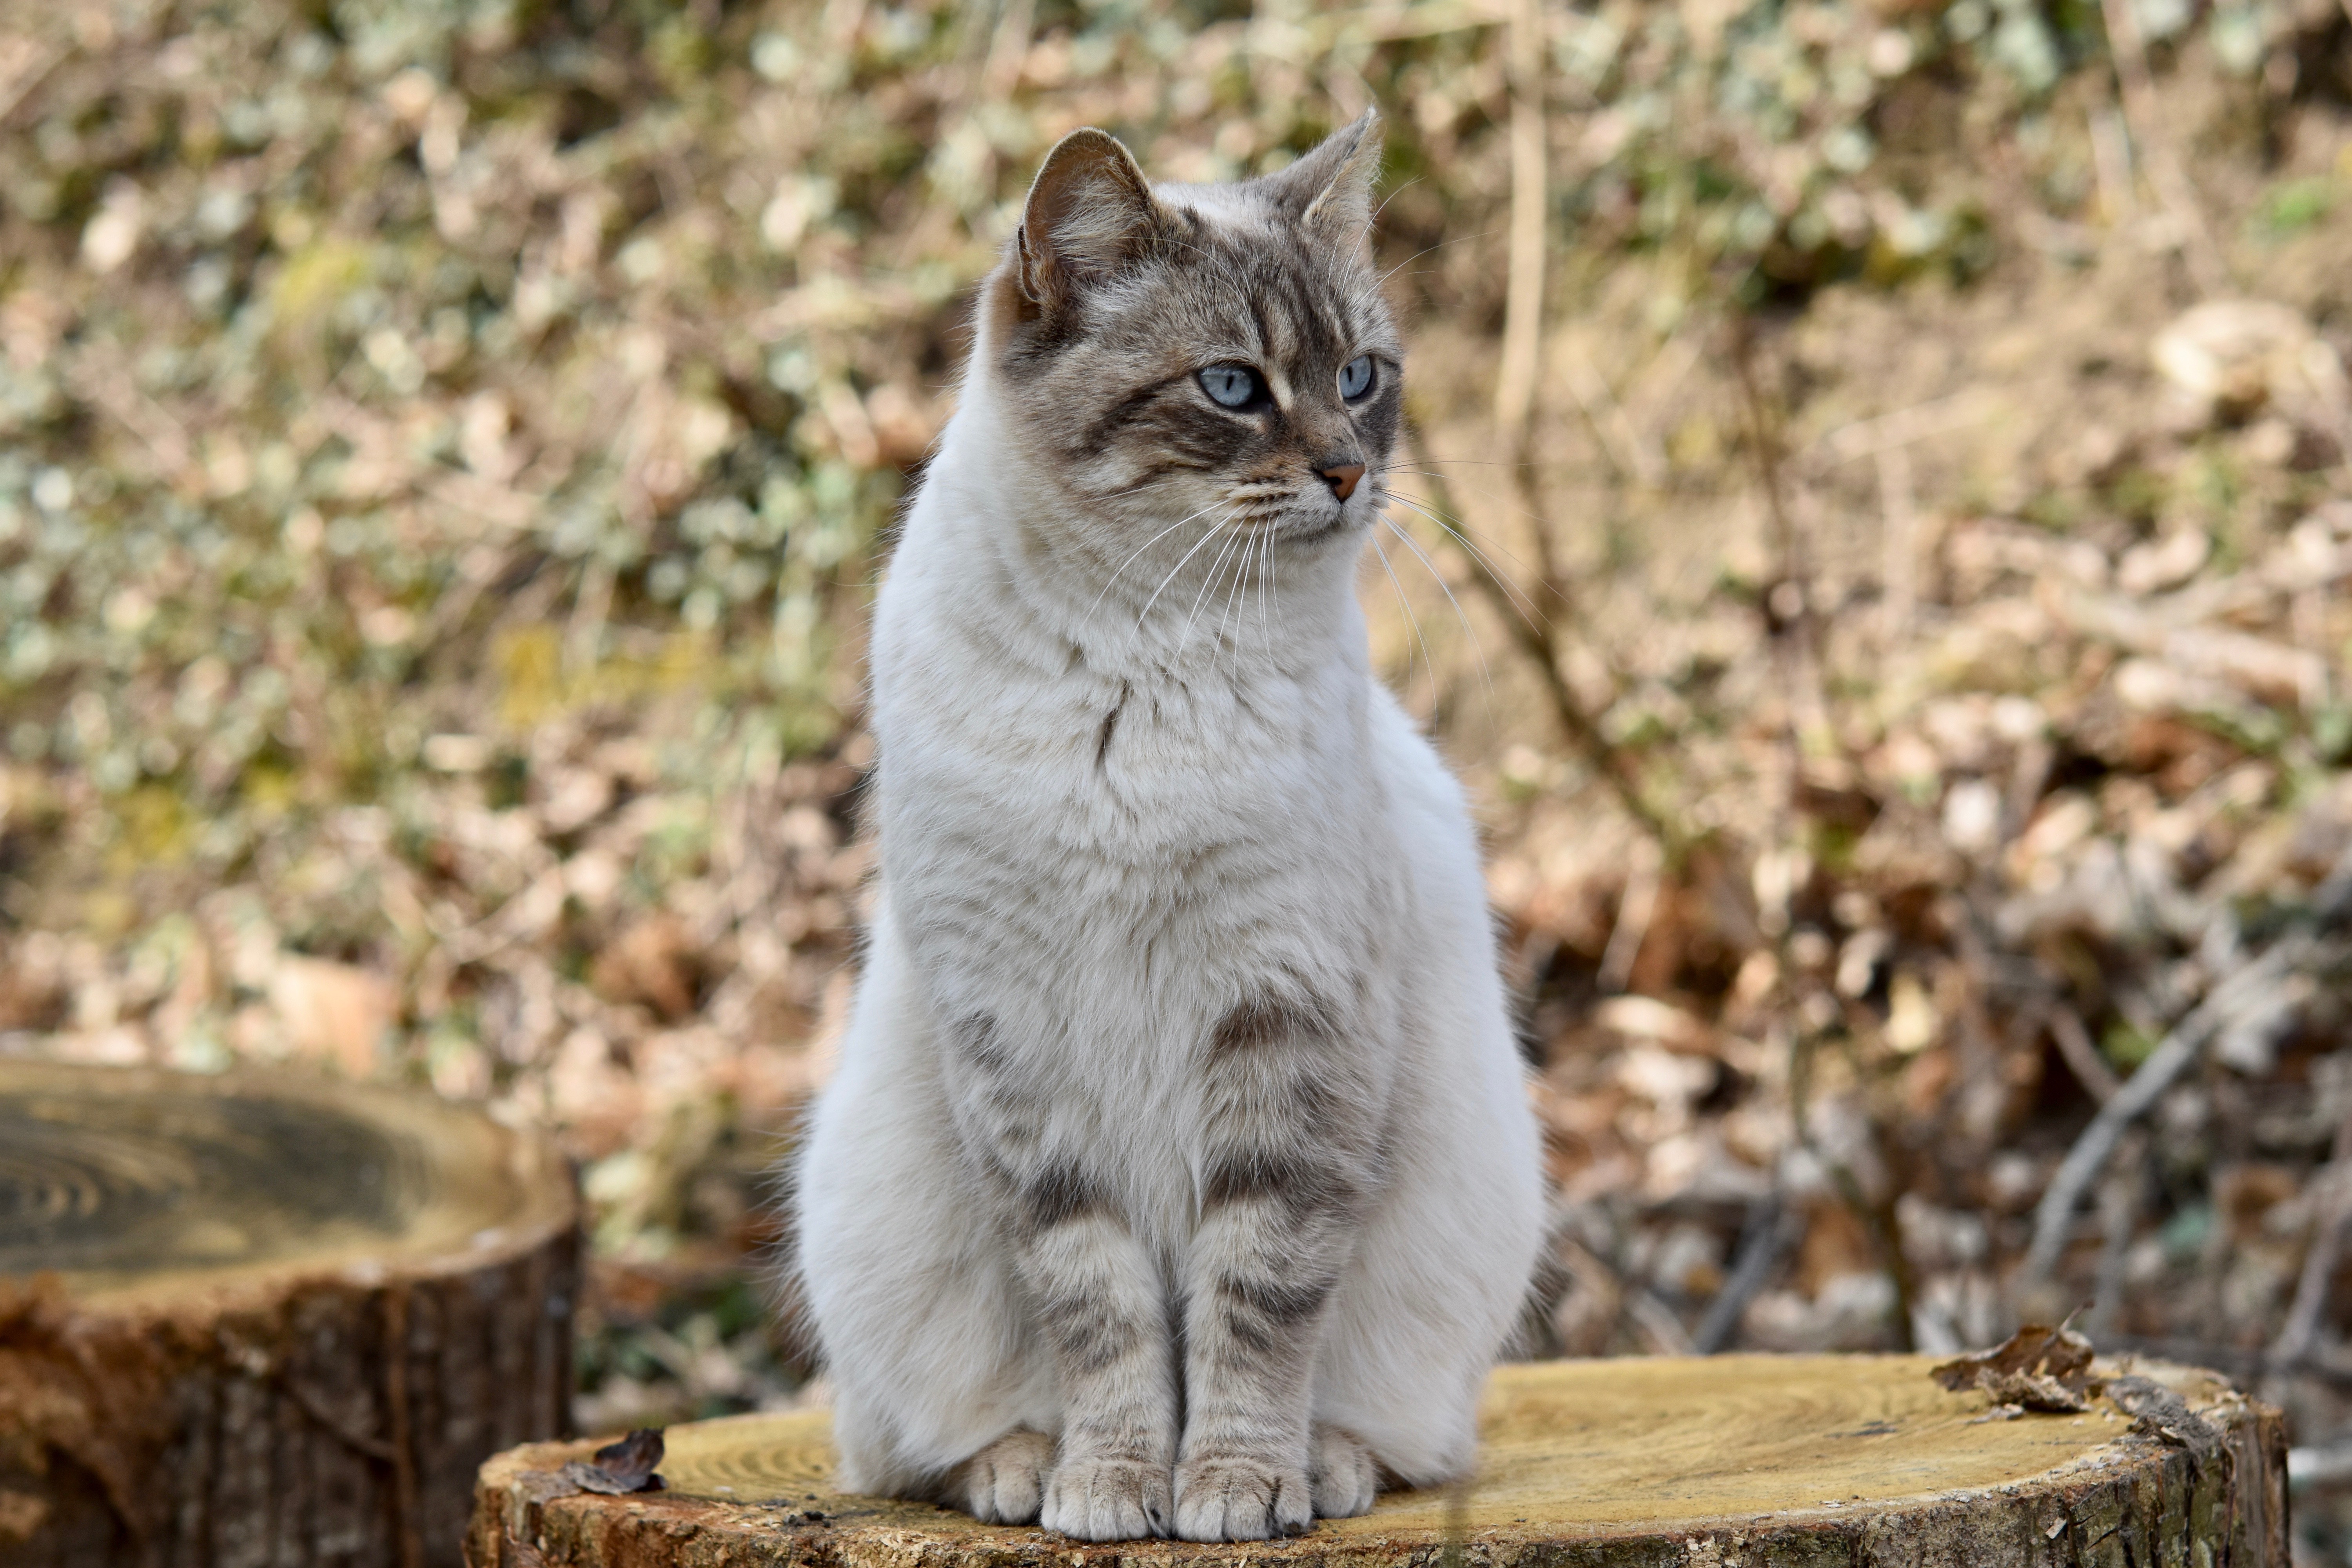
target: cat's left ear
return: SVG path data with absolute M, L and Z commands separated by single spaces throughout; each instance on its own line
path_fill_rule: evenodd
M 1303 226 L 1339 244 L 1361 244 L 1368 237 L 1372 213 L 1370 198 L 1382 152 L 1381 121 L 1377 109 L 1369 109 L 1356 120 L 1330 135 L 1307 155 L 1264 181 L 1277 205 L 1295 215 Z

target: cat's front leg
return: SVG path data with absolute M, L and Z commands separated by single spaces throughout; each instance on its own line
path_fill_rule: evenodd
M 1343 1030 L 1320 1008 L 1260 1000 L 1235 1009 L 1218 1027 L 1209 1045 L 1202 1212 L 1187 1259 L 1185 1310 L 1185 1427 L 1175 1479 L 1175 1528 L 1180 1538 L 1199 1541 L 1255 1540 L 1304 1531 L 1317 1513 L 1357 1512 L 1369 1506 L 1369 1488 L 1326 1476 L 1332 1455 L 1310 1451 L 1314 1443 L 1353 1445 L 1353 1438 L 1310 1430 L 1311 1377 L 1321 1324 L 1353 1243 L 1372 1167 L 1370 1097 L 1342 1044 Z
M 1168 1313 L 1159 1270 L 1126 1221 L 1078 1166 L 1050 1168 L 1021 1195 L 1028 1232 L 1020 1243 L 1019 1264 L 1056 1360 L 1064 1402 L 1064 1425 L 1056 1462 L 1045 1488 L 1039 1521 L 1046 1528 L 1090 1542 L 1167 1535 L 1172 1520 L 1171 1474 L 1177 1415 Z
M 1054 1134 L 1048 1091 L 988 1016 L 971 1016 L 955 1027 L 950 1047 L 959 1136 L 1000 1194 L 1003 1223 L 1038 1328 L 1052 1350 L 1063 1406 L 1061 1441 L 1034 1516 L 1045 1527 L 1086 1541 L 1109 1541 L 1167 1535 L 1172 1521 L 1171 1483 L 1178 1408 L 1169 1313 L 1160 1268 L 1139 1237 L 1103 1169 Z

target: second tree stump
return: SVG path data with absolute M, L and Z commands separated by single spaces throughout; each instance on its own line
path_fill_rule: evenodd
M 572 1178 L 551 1144 L 429 1097 L 284 1078 L 218 1077 L 0 1061 L 0 1562 L 13 1567 L 442 1568 L 457 1563 L 476 1468 L 499 1447 L 566 1431 L 578 1251 Z

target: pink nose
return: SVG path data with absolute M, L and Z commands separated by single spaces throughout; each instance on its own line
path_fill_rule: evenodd
M 1320 475 L 1330 486 L 1336 497 L 1343 501 L 1349 498 L 1366 469 L 1362 464 L 1342 464 L 1319 470 Z

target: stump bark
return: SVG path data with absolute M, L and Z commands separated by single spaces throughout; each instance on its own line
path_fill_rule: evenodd
M 1448 1490 L 1387 1493 L 1365 1518 L 1324 1521 L 1293 1540 L 1217 1547 L 1160 1541 L 1088 1545 L 1031 1529 L 991 1527 L 929 1505 L 841 1495 L 832 1490 L 829 1426 L 823 1412 L 734 1417 L 669 1429 L 662 1489 L 623 1496 L 550 1495 L 551 1473 L 594 1445 L 538 1445 L 500 1456 L 483 1468 L 467 1554 L 473 1568 L 711 1568 L 787 1563 L 841 1568 L 1105 1568 L 1201 1560 L 1363 1568 L 1475 1563 L 1498 1568 L 2287 1568 L 2284 1419 L 2201 1371 L 2143 1364 L 2134 1372 L 2181 1394 L 2196 1421 L 2138 1419 L 2100 1400 L 2087 1414 L 1987 1419 L 1987 1395 L 1948 1393 L 1928 1378 L 1929 1357 L 1733 1357 L 1548 1363 L 1498 1369 L 1487 1391 L 1475 1480 Z
M 572 1318 L 580 1257 L 570 1168 L 549 1142 L 429 1097 L 325 1082 L 0 1062 L 0 1562 L 16 1568 L 123 1564 L 149 1568 L 441 1568 L 459 1563 L 477 1468 L 501 1447 L 568 1431 Z

